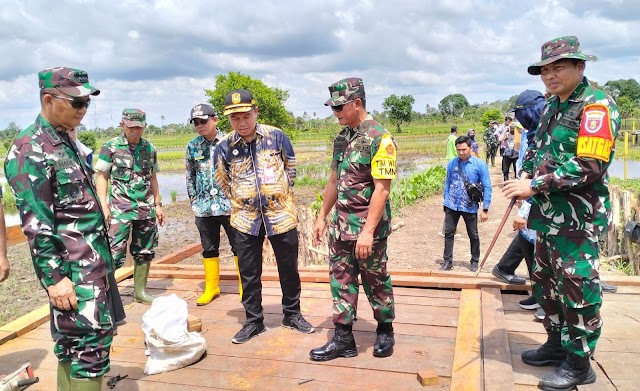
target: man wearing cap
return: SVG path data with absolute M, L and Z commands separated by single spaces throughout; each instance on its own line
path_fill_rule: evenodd
M 456 147 L 455 142 L 458 136 L 457 135 L 457 126 L 453 125 L 455 126 L 451 126 L 450 134 L 447 140 L 446 154 L 445 158 L 446 156 L 447 161 L 449 161 L 457 156 Z
M 159 170 L 156 150 L 150 142 L 142 138 L 146 123 L 146 113 L 136 108 L 123 109 L 120 125 L 124 134 L 107 141 L 102 147 L 96 164 L 97 178 L 96 184 L 105 215 L 109 224 L 109 235 L 116 268 L 123 267 L 126 257 L 126 246 L 131 232 L 132 234 L 130 249 L 134 264 L 134 300 L 144 304 L 150 304 L 154 298 L 145 292 L 151 260 L 155 257 L 154 249 L 157 245 L 158 238 L 157 223 L 163 226 L 164 218 L 156 174 Z M 108 200 L 107 191 L 109 180 L 111 184 Z
M 605 92 L 591 86 L 584 74 L 587 61 L 597 61 L 596 57 L 582 53 L 577 36 L 566 36 L 546 42 L 542 47 L 541 61 L 528 67 L 528 72 L 533 75 L 539 75 L 552 96 L 543 110 L 535 141 L 528 149 L 522 169 L 528 178 L 508 181 L 503 189 L 504 196 L 525 199 L 533 195 L 528 226 L 537 231 L 533 277 L 533 293 L 546 314 L 543 322 L 548 334 L 548 340 L 541 348 L 522 352 L 522 360 L 529 365 L 560 365 L 554 373 L 543 376 L 539 386 L 547 390 L 570 389 L 577 385 L 593 383 L 596 377 L 589 361 L 595 350 L 603 322 L 600 316 L 602 293 L 597 269 L 599 253 L 598 236 L 606 229 L 610 212 L 607 170 L 614 157 L 614 144 L 621 122 L 616 103 Z
M 283 131 L 275 127 L 257 123 L 259 109 L 251 93 L 245 90 L 233 90 L 225 98 L 224 115 L 228 116 L 233 131 L 217 144 L 215 152 L 215 178 L 220 188 L 231 201 L 231 226 L 235 229 L 234 238 L 242 284 L 242 301 L 246 314 L 246 323 L 231 341 L 239 345 L 265 332 L 261 290 L 262 254 L 264 238 L 268 238 L 275 254 L 283 297 L 282 302 L 284 316 L 281 325 L 303 333 L 313 333 L 315 328 L 305 320 L 300 311 L 301 284 L 298 269 L 298 248 L 297 215 L 292 188 L 296 175 L 294 150 L 292 144 Z
M 113 318 L 110 310 L 107 276 L 113 269 L 113 260 L 110 252 L 105 220 L 92 179 L 92 173 L 66 133 L 80 124 L 90 104 L 90 96 L 96 96 L 101 92 L 89 84 L 87 72 L 77 69 L 58 67 L 44 70 L 39 73 L 41 111 L 34 123 L 18 135 L 5 160 L 5 175 L 13 190 L 20 213 L 22 229 L 27 237 L 37 277 L 49 296 L 53 329 L 52 337 L 55 341 L 54 352 L 58 359 L 57 390 L 100 390 L 103 376 L 109 369 L 109 355 L 113 333 Z
M 234 257 L 236 268 L 238 264 L 233 238 L 233 230 L 230 224 L 231 203 L 220 189 L 213 177 L 213 164 L 215 147 L 225 135 L 217 128 L 218 118 L 212 106 L 202 103 L 191 108 L 190 121 L 199 135 L 187 144 L 185 157 L 187 193 L 195 216 L 195 223 L 200 235 L 203 252 L 203 263 L 205 271 L 205 290 L 195 303 L 200 306 L 208 304 L 219 294 L 220 266 L 219 251 L 221 228 L 226 232 Z M 242 285 L 239 281 L 240 298 L 242 296 Z
M 486 160 L 487 165 L 491 162 L 492 167 L 495 167 L 495 158 L 497 153 L 499 142 L 495 134 L 498 126 L 497 121 L 493 120 L 490 123 L 488 128 L 484 131 L 483 136 L 483 141 L 485 142 L 486 156 L 485 162 Z
M 473 129 L 469 129 L 467 133 L 467 138 L 468 136 L 471 141 L 471 146 L 472 156 L 479 157 L 479 147 L 478 143 L 475 138 L 475 130 Z
M 316 361 L 326 361 L 341 357 L 352 357 L 358 354 L 352 330 L 353 323 L 357 320 L 358 287 L 358 275 L 361 275 L 363 286 L 377 322 L 376 337 L 372 352 L 375 357 L 387 357 L 392 355 L 395 342 L 392 323 L 395 317 L 395 307 L 391 278 L 387 271 L 387 238 L 391 232 L 391 211 L 389 197 L 391 182 L 396 176 L 396 162 L 397 146 L 391 134 L 367 112 L 365 90 L 362 78 L 347 78 L 328 86 L 331 98 L 324 103 L 330 106 L 334 115 L 344 127 L 334 140 L 331 166 L 332 172 L 324 192 L 323 203 L 314 225 L 314 244 L 321 242 L 329 212 L 336 207 L 330 221 L 329 238 L 329 253 L 330 283 L 333 300 L 333 321 L 335 328 L 334 337 L 324 345 L 310 351 L 310 359 Z

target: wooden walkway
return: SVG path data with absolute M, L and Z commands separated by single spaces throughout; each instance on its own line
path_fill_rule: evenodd
M 119 328 L 112 347 L 110 376 L 129 375 L 116 386 L 116 390 L 420 390 L 535 390 L 539 377 L 554 368 L 537 368 L 523 364 L 519 356 L 523 350 L 533 348 L 544 342 L 546 337 L 542 325 L 533 321 L 533 312 L 520 309 L 518 302 L 526 295 L 494 280 L 484 272 L 479 279 L 471 278 L 471 273 L 453 273 L 399 271 L 393 274 L 397 318 L 394 323 L 396 342 L 393 356 L 381 359 L 372 357 L 376 323 L 361 288 L 358 322 L 353 326 L 359 353 L 357 357 L 318 363 L 309 360 L 308 350 L 322 345 L 332 336 L 331 301 L 326 270 L 303 271 L 302 313 L 318 330 L 307 336 L 281 327 L 281 295 L 276 273 L 267 268 L 264 274 L 263 302 L 268 332 L 242 345 L 232 345 L 231 339 L 244 323 L 244 312 L 238 297 L 233 270 L 223 270 L 222 295 L 207 306 L 197 307 L 194 302 L 202 290 L 201 268 L 162 264 L 154 265 L 148 286 L 151 294 L 164 295 L 174 293 L 188 302 L 190 314 L 200 318 L 208 352 L 206 357 L 197 363 L 181 370 L 144 377 L 143 370 L 146 360 L 141 323 L 142 316 L 148 307 L 131 302 L 132 280 L 124 280 L 119 284 L 127 312 L 127 323 Z M 640 328 L 640 280 L 625 278 L 608 282 L 623 284 L 617 294 L 606 294 L 602 312 L 605 324 L 593 365 L 598 375 L 598 383 L 578 390 L 638 390 L 640 382 L 640 339 L 636 336 Z M 53 355 L 46 307 L 0 329 L 0 378 L 30 360 L 40 381 L 28 390 L 54 390 L 57 361 Z M 430 372 L 438 374 L 438 385 L 422 387 L 416 374 Z M 121 269 L 121 279 L 131 273 Z M 445 283 L 457 289 L 442 289 Z

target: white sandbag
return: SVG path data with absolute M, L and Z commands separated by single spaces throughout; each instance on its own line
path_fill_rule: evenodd
M 142 327 L 145 337 L 147 348 L 150 354 L 144 370 L 145 375 L 155 374 L 174 370 L 188 366 L 199 360 L 206 351 L 206 341 L 198 332 L 187 332 L 187 320 L 188 316 L 187 303 L 174 294 L 154 299 L 150 309 L 144 314 Z

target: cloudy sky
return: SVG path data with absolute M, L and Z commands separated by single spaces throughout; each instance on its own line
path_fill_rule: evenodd
M 317 113 L 321 118 L 331 113 L 323 104 L 329 84 L 346 76 L 361 76 L 365 81 L 369 110 L 380 110 L 383 99 L 391 94 L 411 94 L 417 99 L 413 109 L 424 113 L 426 104 L 436 106 L 445 95 L 462 92 L 472 104 L 505 99 L 527 88 L 543 89 L 540 79 L 527 74 L 526 67 L 539 59 L 541 43 L 557 36 L 578 35 L 584 52 L 601 57 L 599 62 L 587 65 L 587 76 L 601 83 L 616 79 L 640 78 L 640 4 L 633 0 L 540 0 L 536 1 L 486 0 L 301 1 L 281 0 L 276 1 L 160 0 L 154 1 L 46 0 L 0 0 L 0 130 L 13 120 L 23 127 L 32 122 L 39 110 L 37 90 L 37 71 L 54 66 L 71 66 L 88 71 L 91 82 L 103 92 L 95 98 L 83 123 L 88 127 L 117 125 L 123 107 L 139 107 L 148 113 L 148 122 L 159 126 L 163 115 L 166 123 L 185 122 L 191 107 L 205 99 L 203 89 L 213 89 L 216 74 L 238 71 L 290 92 L 286 107 L 296 115 Z

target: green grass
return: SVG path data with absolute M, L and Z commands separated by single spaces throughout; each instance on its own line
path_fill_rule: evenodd
M 2 190 L 3 195 L 2 200 L 2 204 L 3 210 L 5 214 L 10 214 L 17 213 L 18 209 L 17 208 L 16 201 L 12 191 L 9 185 L 5 183 Z
M 443 192 L 446 173 L 445 167 L 441 166 L 436 166 L 422 172 L 416 173 L 406 178 L 392 182 L 392 187 L 390 195 L 391 206 L 394 213 L 398 213 L 402 209 L 411 206 L 420 199 L 432 196 Z

